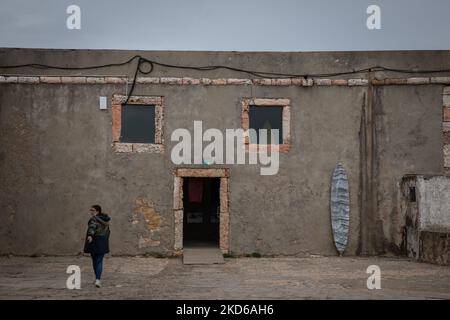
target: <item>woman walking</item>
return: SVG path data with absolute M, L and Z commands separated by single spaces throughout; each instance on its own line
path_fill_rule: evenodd
M 93 267 L 95 275 L 95 285 L 98 289 L 101 285 L 101 278 L 103 267 L 103 259 L 105 254 L 109 252 L 109 237 L 110 233 L 109 226 L 109 222 L 111 219 L 106 213 L 102 213 L 102 208 L 98 205 L 93 205 L 90 209 L 91 218 L 89 219 L 84 250 L 85 253 L 90 253 L 91 255 Z

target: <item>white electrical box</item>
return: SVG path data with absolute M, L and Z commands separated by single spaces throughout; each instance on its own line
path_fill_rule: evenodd
M 99 100 L 100 110 L 106 110 L 107 108 L 107 97 L 103 96 L 101 96 Z

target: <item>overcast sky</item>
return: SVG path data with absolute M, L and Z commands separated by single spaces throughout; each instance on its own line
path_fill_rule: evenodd
M 170 50 L 268 51 L 333 51 L 358 50 L 450 50 L 450 0 L 237 0 L 80 0 L 0 0 L 0 47 L 69 48 L 115 49 Z M 69 5 L 78 5 L 81 10 L 81 30 L 69 30 L 65 24 L 69 15 L 66 11 Z M 381 10 L 381 29 L 369 30 L 366 24 L 369 15 L 365 12 L 370 5 L 378 5 Z

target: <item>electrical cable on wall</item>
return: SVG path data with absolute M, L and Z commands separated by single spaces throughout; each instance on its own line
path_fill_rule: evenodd
M 261 78 L 309 78 L 314 77 L 318 78 L 325 77 L 330 77 L 371 72 L 383 71 L 401 73 L 418 74 L 437 73 L 450 72 L 450 69 L 428 70 L 408 70 L 404 69 L 388 68 L 381 66 L 376 66 L 362 69 L 343 72 L 308 74 L 300 74 L 282 73 L 250 70 L 221 65 L 203 66 L 188 66 L 168 64 L 159 62 L 145 58 L 139 55 L 135 55 L 135 56 L 123 62 L 83 67 L 65 67 L 31 63 L 30 64 L 10 65 L 0 65 L 0 69 L 7 69 L 24 68 L 28 67 L 38 69 L 74 70 L 90 70 L 113 67 L 125 66 L 137 59 L 137 64 L 132 83 L 129 93 L 128 92 L 126 103 L 128 102 L 129 98 L 133 93 L 138 75 L 141 74 L 148 75 L 152 73 L 155 65 L 166 68 L 190 70 L 197 71 L 212 71 L 221 69 L 233 71 L 240 73 L 244 73 Z M 144 70 L 145 65 L 149 66 L 149 70 Z

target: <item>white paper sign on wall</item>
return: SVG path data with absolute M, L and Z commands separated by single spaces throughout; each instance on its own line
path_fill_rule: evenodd
M 101 110 L 106 110 L 107 108 L 107 97 L 103 96 L 101 96 L 99 100 L 100 111 Z

